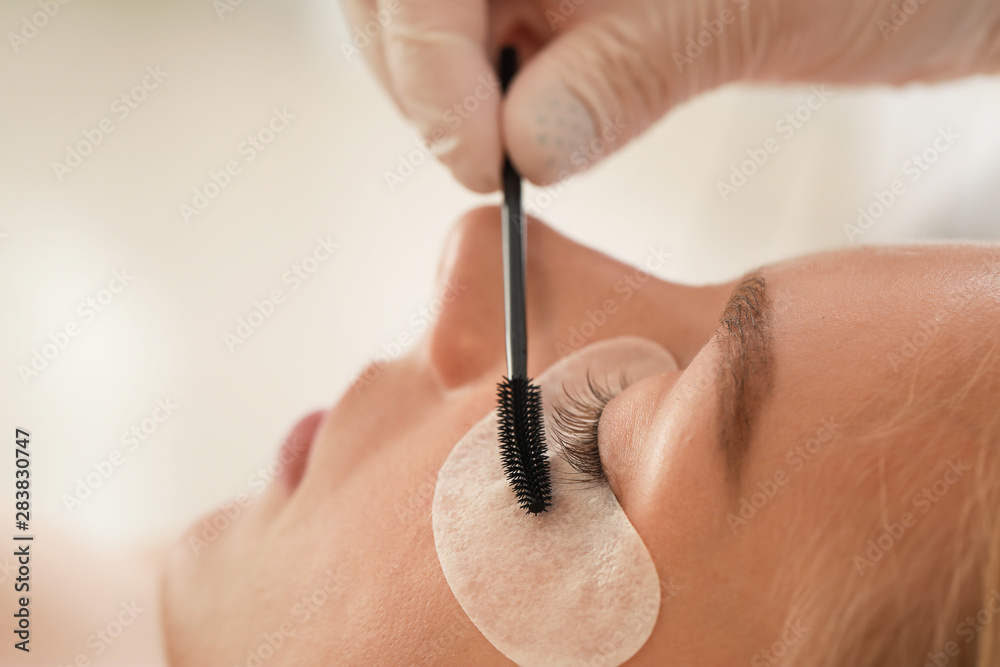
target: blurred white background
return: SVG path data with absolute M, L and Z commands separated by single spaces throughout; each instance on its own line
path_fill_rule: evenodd
M 334 0 L 243 0 L 221 17 L 211 0 L 159 2 L 72 0 L 26 41 L 10 40 L 39 9 L 38 0 L 5 0 L 0 10 L 0 238 L 0 434 L 24 427 L 33 433 L 34 515 L 46 528 L 116 554 L 160 543 L 235 493 L 252 492 L 249 477 L 270 460 L 291 424 L 308 409 L 331 404 L 365 362 L 407 327 L 408 316 L 430 300 L 433 274 L 448 227 L 463 211 L 498 199 L 465 193 L 439 165 L 426 161 L 393 190 L 384 178 L 416 149 L 415 138 L 359 59 L 347 61 L 339 46 L 350 38 Z M 909 188 L 857 242 L 876 243 L 935 238 L 998 238 L 1000 198 L 1000 80 L 980 78 L 932 88 L 839 90 L 789 137 L 775 125 L 809 98 L 808 88 L 722 90 L 679 108 L 648 135 L 551 196 L 528 189 L 529 207 L 567 235 L 638 264 L 653 244 L 675 252 L 661 276 L 695 283 L 730 278 L 757 264 L 851 242 L 844 229 L 897 178 Z M 275 287 L 289 296 L 245 343 L 230 349 L 224 338 Z M 724 202 L 717 185 L 772 136 L 781 149 Z M 186 219 L 180 209 L 233 159 L 242 169 L 203 211 Z M 915 183 L 904 177 L 904 165 L 949 127 L 958 138 Z M 339 246 L 298 289 L 290 290 L 281 277 L 311 253 L 320 236 Z M 276 109 L 293 117 L 250 162 L 240 144 L 267 127 Z M 125 460 L 78 505 L 65 502 L 117 449 Z M 38 371 L 26 375 L 34 355 L 75 325 L 77 333 Z M 54 167 L 87 133 L 102 140 L 68 172 Z M 128 452 L 121 435 L 133 427 L 147 430 L 147 438 Z M 177 405 L 161 424 L 151 420 L 158 400 Z M 5 499 L 13 476 L 5 454 L 0 489 Z M 132 276 L 123 289 L 114 272 Z M 106 118 L 114 131 L 97 133 Z

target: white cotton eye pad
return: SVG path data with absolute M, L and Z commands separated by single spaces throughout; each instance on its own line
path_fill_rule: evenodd
M 446 578 L 458 602 L 482 634 L 507 657 L 522 666 L 592 665 L 596 667 L 619 665 L 635 654 L 648 641 L 661 607 L 659 579 L 650 554 L 607 484 L 573 482 L 580 477 L 555 450 L 551 418 L 553 404 L 562 393 L 563 384 L 585 383 L 588 371 L 599 377 L 607 373 L 614 384 L 624 371 L 630 383 L 654 374 L 678 369 L 671 355 L 653 342 L 637 338 L 619 338 L 589 346 L 552 366 L 536 380 L 542 391 L 552 478 L 553 506 L 539 516 L 528 515 L 519 507 L 502 470 L 495 412 L 480 422 L 455 447 L 439 472 L 432 509 L 433 532 L 438 556 Z

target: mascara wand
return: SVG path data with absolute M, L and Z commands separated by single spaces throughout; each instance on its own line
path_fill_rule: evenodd
M 504 203 L 502 213 L 502 239 L 505 297 L 506 345 L 508 375 L 498 385 L 498 432 L 503 470 L 521 508 L 532 514 L 542 513 L 551 505 L 551 480 L 546 449 L 540 388 L 527 377 L 527 340 L 525 287 L 526 223 L 521 204 L 521 178 L 509 159 L 505 156 L 503 175 Z M 502 91 L 506 92 L 517 68 L 517 52 L 508 46 L 501 51 L 499 71 Z

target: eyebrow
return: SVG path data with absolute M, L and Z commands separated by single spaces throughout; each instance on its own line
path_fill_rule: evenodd
M 773 312 L 764 278 L 756 271 L 743 278 L 734 290 L 721 316 L 716 336 L 722 352 L 722 361 L 719 371 L 718 396 L 721 419 L 718 433 L 719 441 L 725 452 L 729 472 L 734 483 L 738 483 L 743 462 L 751 440 L 753 428 L 761 404 L 771 388 L 772 345 L 771 317 Z

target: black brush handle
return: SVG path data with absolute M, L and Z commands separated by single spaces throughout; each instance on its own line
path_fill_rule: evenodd
M 525 279 L 526 234 L 522 205 L 522 192 L 521 177 L 505 154 L 502 177 L 504 194 L 502 212 L 503 261 L 504 273 L 506 337 L 508 378 L 527 378 L 527 345 Z M 507 47 L 501 51 L 499 70 L 502 93 L 506 91 L 517 69 L 517 54 L 515 48 Z

